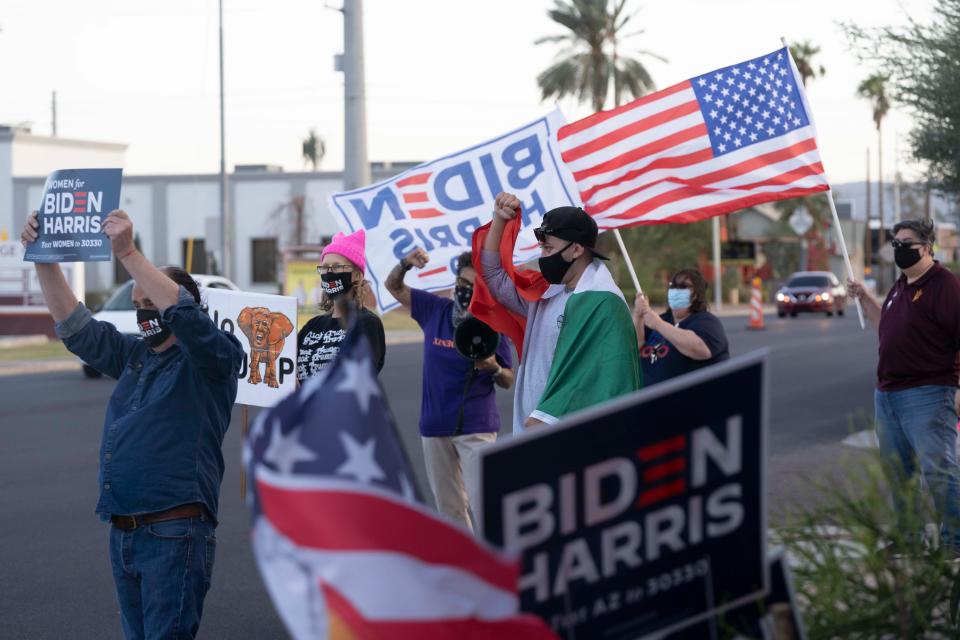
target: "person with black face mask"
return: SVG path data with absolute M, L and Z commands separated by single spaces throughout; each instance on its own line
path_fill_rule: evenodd
M 918 464 L 942 519 L 940 540 L 960 556 L 960 469 L 956 454 L 958 413 L 960 409 L 960 280 L 933 258 L 934 228 L 931 221 L 907 220 L 894 225 L 894 259 L 902 273 L 881 305 L 859 282 L 848 280 L 848 291 L 859 299 L 868 318 L 879 333 L 878 381 L 875 392 L 876 429 L 881 453 L 908 477 L 914 475 Z M 895 507 L 901 509 L 899 493 L 894 492 Z M 919 537 L 920 532 L 906 532 Z
M 321 277 L 322 291 L 320 309 L 324 312 L 308 321 L 298 333 L 297 378 L 300 383 L 322 371 L 335 359 L 351 325 L 355 320 L 357 329 L 365 333 L 370 343 L 377 371 L 382 370 L 385 359 L 385 333 L 381 319 L 367 308 L 364 302 L 368 290 L 364 279 L 365 269 L 365 233 L 363 229 L 348 235 L 338 232 L 322 252 L 318 271 Z
M 478 361 L 469 360 L 458 352 L 455 343 L 456 332 L 468 315 L 476 276 L 469 251 L 456 258 L 453 271 L 456 277 L 452 300 L 404 284 L 405 274 L 412 268 L 422 269 L 429 261 L 429 255 L 418 247 L 404 257 L 388 276 L 385 286 L 424 331 L 424 355 L 420 431 L 428 479 L 439 511 L 472 530 L 471 504 L 475 504 L 479 481 L 477 463 L 477 450 L 496 439 L 500 426 L 500 419 L 495 400 L 495 385 L 508 390 L 514 381 L 511 343 L 505 336 L 501 337 L 495 354 Z
M 548 210 L 535 234 L 540 246 L 539 271 L 549 285 L 539 296 L 521 288 L 501 262 L 501 255 L 512 255 L 514 247 L 500 245 L 514 242 L 517 235 L 504 233 L 508 224 L 516 225 L 521 203 L 515 195 L 503 193 L 496 196 L 493 219 L 486 230 L 481 258 L 482 278 L 493 297 L 506 311 L 526 318 L 514 408 L 514 433 L 522 432 L 525 428 L 557 422 L 562 416 L 636 390 L 642 386 L 636 338 L 629 307 L 604 263 L 607 258 L 597 251 L 598 226 L 592 217 L 579 207 L 564 206 Z
M 113 254 L 135 280 L 132 295 L 142 339 L 120 333 L 112 324 L 95 320 L 85 306 L 77 301 L 57 263 L 34 265 L 57 333 L 67 348 L 96 370 L 117 380 L 106 410 L 100 453 L 98 516 L 110 523 L 109 550 L 124 635 L 128 638 L 193 638 L 198 630 L 205 596 L 211 583 L 220 484 L 225 469 L 221 447 L 230 419 L 245 353 L 236 337 L 217 328 L 202 307 L 198 286 L 184 270 L 174 267 L 156 268 L 134 247 L 132 222 L 125 212 L 117 209 L 107 216 L 102 229 L 111 242 Z M 20 237 L 24 244 L 37 241 L 37 212 L 31 214 Z

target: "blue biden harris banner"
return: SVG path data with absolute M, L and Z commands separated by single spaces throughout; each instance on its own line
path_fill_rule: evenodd
M 107 214 L 119 207 L 122 169 L 73 169 L 54 171 L 46 180 L 42 200 L 38 209 L 39 236 L 37 241 L 28 245 L 24 260 L 41 263 L 107 261 L 111 260 L 111 247 L 109 239 L 102 233 L 102 225 Z

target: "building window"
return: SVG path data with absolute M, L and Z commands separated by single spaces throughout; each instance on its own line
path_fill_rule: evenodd
M 188 248 L 190 244 L 190 239 L 182 239 L 181 244 L 181 252 L 183 268 L 190 273 L 208 273 L 207 266 L 207 256 L 205 248 L 205 242 L 203 238 L 192 238 L 192 255 L 188 255 Z
M 257 283 L 277 283 L 277 265 L 278 253 L 277 238 L 253 238 L 251 242 L 252 268 L 252 282 Z

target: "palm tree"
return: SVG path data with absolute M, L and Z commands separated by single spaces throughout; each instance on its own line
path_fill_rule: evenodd
M 325 154 L 325 144 L 323 139 L 317 136 L 315 129 L 311 129 L 307 138 L 302 141 L 302 153 L 305 163 L 311 163 L 313 171 L 316 171 Z
M 534 43 L 561 43 L 566 45 L 558 54 L 558 60 L 536 77 L 544 100 L 574 95 L 581 102 L 589 102 L 594 111 L 601 111 L 606 103 L 612 82 L 614 103 L 618 107 L 624 94 L 628 94 L 634 98 L 644 95 L 656 87 L 644 64 L 636 58 L 624 57 L 619 54 L 619 46 L 625 39 L 641 34 L 642 30 L 625 34 L 624 29 L 635 14 L 624 12 L 628 0 L 555 0 L 554 8 L 548 11 L 550 18 L 567 29 L 567 33 L 539 38 Z M 642 49 L 639 54 L 666 61 L 663 57 Z
M 857 95 L 872 102 L 872 117 L 876 127 L 878 138 L 878 181 L 879 237 L 882 244 L 884 237 L 883 179 L 882 168 L 882 122 L 891 107 L 886 92 L 886 84 L 889 80 L 889 76 L 881 73 L 874 73 L 861 82 L 857 89 Z
M 825 75 L 825 67 L 822 65 L 816 65 L 812 62 L 812 58 L 820 53 L 821 49 L 808 40 L 800 42 L 796 42 L 790 45 L 790 53 L 794 61 L 801 76 L 802 84 L 806 87 L 808 79 L 812 79 L 817 77 L 821 77 Z

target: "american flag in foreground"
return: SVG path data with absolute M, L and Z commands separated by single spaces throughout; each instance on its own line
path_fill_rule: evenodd
M 271 410 L 259 415 L 245 444 L 244 457 L 251 478 L 252 540 L 260 570 L 276 607 L 292 636 L 298 639 L 405 639 L 556 638 L 541 619 L 518 613 L 517 585 L 520 559 L 500 554 L 475 539 L 472 535 L 415 502 L 412 473 L 396 437 L 389 408 L 374 371 L 368 342 L 359 332 L 351 331 L 333 364 Z
M 786 47 L 761 57 L 704 74 L 649 95 L 614 110 L 601 112 L 558 129 L 562 157 L 574 176 L 586 211 L 595 217 L 601 229 L 646 224 L 692 222 L 770 201 L 807 195 L 829 189 L 816 144 L 815 133 L 799 77 Z

